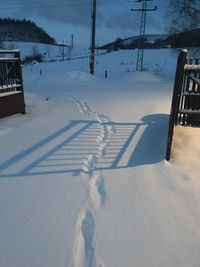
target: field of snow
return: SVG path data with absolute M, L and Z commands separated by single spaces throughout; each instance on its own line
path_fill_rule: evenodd
M 146 72 L 135 72 L 136 51 L 120 51 L 96 57 L 95 76 L 89 76 L 88 58 L 76 60 L 37 64 L 24 67 L 23 71 L 27 114 L 8 117 L 0 120 L 0 267 L 125 267 L 200 267 L 200 190 L 199 167 L 200 145 L 199 139 L 200 133 L 198 128 L 176 127 L 171 162 L 166 162 L 165 157 L 169 114 L 177 54 L 169 50 L 145 50 L 145 62 Z M 108 71 L 108 78 L 103 77 Z

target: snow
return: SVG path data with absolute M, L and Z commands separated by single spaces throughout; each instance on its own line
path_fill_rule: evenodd
M 168 50 L 145 50 L 145 65 L 149 71 L 143 72 L 135 72 L 136 51 L 120 51 L 96 57 L 95 76 L 90 76 L 88 72 L 88 58 L 68 61 L 37 64 L 24 67 L 23 72 L 27 115 L 18 115 L 0 119 L 0 267 L 20 266 L 33 267 L 37 266 L 50 267 L 122 267 L 140 266 L 199 267 L 200 257 L 200 196 L 199 163 L 200 149 L 199 128 L 176 126 L 174 135 L 171 162 L 166 162 L 165 157 L 169 114 L 177 55 Z M 103 77 L 108 70 L 108 78 Z
M 4 97 L 10 95 L 20 94 L 22 92 L 18 91 L 11 91 L 9 92 L 2 93 L 1 92 L 0 97 Z
M 185 66 L 185 70 L 192 71 L 196 71 L 194 70 L 199 71 L 200 69 L 199 65 L 192 65 L 186 64 Z

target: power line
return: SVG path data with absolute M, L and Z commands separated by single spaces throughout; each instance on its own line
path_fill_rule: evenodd
M 131 11 L 138 11 L 142 12 L 141 17 L 140 29 L 139 46 L 137 54 L 136 70 L 143 71 L 143 66 L 144 48 L 144 39 L 146 23 L 146 12 L 151 11 L 156 11 L 157 7 L 156 5 L 154 8 L 147 8 L 147 2 L 150 1 L 154 1 L 152 0 L 138 0 L 135 2 L 142 2 L 142 7 L 139 9 L 131 9 Z

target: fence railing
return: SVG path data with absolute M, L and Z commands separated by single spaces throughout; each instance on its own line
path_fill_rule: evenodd
M 183 50 L 179 55 L 177 62 L 176 72 L 174 86 L 172 101 L 171 106 L 168 133 L 167 143 L 166 160 L 170 160 L 171 149 L 173 138 L 174 126 L 178 124 L 188 126 L 200 126 L 200 67 L 198 58 L 194 59 L 189 59 L 188 61 L 187 54 L 187 50 Z
M 184 72 L 183 83 L 180 102 L 179 105 L 178 119 L 177 123 L 182 125 L 195 126 L 200 126 L 200 114 L 199 116 L 200 108 L 200 62 L 198 58 L 194 59 L 192 57 L 186 65 L 185 64 Z

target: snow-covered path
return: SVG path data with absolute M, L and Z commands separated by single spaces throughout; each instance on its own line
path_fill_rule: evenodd
M 190 266 L 199 267 L 200 231 L 200 183 L 198 170 L 199 166 L 199 129 L 190 130 L 181 128 L 176 128 L 172 161 L 168 162 L 164 160 L 165 155 L 168 119 L 171 96 L 171 82 L 147 73 L 132 73 L 115 80 L 105 80 L 98 78 L 91 78 L 84 72 L 67 72 L 67 78 L 60 72 L 56 83 L 51 85 L 51 70 L 49 75 L 35 79 L 36 92 L 45 85 L 44 91 L 37 97 L 34 92 L 33 75 L 25 82 L 32 92 L 26 95 L 27 107 L 27 116 L 17 115 L 0 121 L 0 266 L 5 267 L 15 266 L 70 267 L 150 267 L 186 267 Z M 53 95 L 55 85 L 59 88 Z

